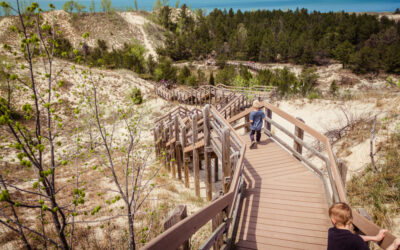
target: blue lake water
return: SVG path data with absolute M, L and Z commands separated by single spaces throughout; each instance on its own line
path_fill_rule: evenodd
M 283 10 L 301 8 L 305 8 L 311 11 L 315 10 L 323 12 L 335 11 L 358 12 L 372 12 L 393 11 L 397 8 L 400 8 L 400 0 L 389 0 L 385 1 L 379 0 L 321 0 L 317 1 L 309 0 L 180 0 L 179 3 L 181 4 L 185 3 L 193 9 L 199 8 L 202 9 L 206 9 L 208 13 L 215 8 L 223 9 L 246 10 L 269 9 L 267 10 L 279 9 Z M 118 10 L 124 10 L 129 7 L 134 7 L 134 0 L 112 0 L 112 6 Z M 49 3 L 53 3 L 57 8 L 61 9 L 65 1 L 66 0 L 36 0 L 45 10 Z M 152 8 L 154 0 L 137 0 L 139 9 L 142 9 L 150 11 Z M 92 0 L 78 0 L 78 2 L 86 6 L 87 6 L 87 11 Z M 100 10 L 100 4 L 101 0 L 94 0 L 96 9 Z M 173 7 L 175 6 L 175 0 L 170 0 L 169 5 Z M 31 2 L 33 0 L 26 0 L 27 2 Z M 12 2 L 16 0 L 11 0 Z

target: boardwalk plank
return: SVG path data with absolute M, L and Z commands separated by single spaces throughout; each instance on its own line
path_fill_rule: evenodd
M 237 249 L 326 249 L 327 237 L 327 231 L 331 224 L 327 214 L 328 210 L 324 186 L 321 180 L 292 156 L 292 155 L 270 140 L 266 140 L 264 143 L 258 144 L 257 149 L 246 151 L 244 178 L 247 184 L 247 188 L 243 202 L 236 243 Z M 248 135 L 241 138 L 249 145 Z

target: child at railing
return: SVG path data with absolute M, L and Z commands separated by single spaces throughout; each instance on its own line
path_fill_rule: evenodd
M 377 242 L 381 241 L 385 236 L 387 230 L 383 229 L 375 236 L 369 236 L 353 234 L 350 230 L 351 223 L 353 218 L 351 208 L 345 203 L 340 202 L 332 205 L 329 210 L 329 216 L 331 220 L 334 227 L 330 228 L 328 232 L 328 250 L 367 250 L 370 248 L 366 242 L 372 241 Z M 387 250 L 396 250 L 400 244 L 400 240 L 396 239 L 391 246 L 388 247 Z
M 253 106 L 252 106 L 255 110 L 250 113 L 249 118 L 251 124 L 250 128 L 251 130 L 250 135 L 251 143 L 250 148 L 252 149 L 256 147 L 256 143 L 260 142 L 261 136 L 261 130 L 263 126 L 263 120 L 265 120 L 265 113 L 260 109 L 263 107 L 261 103 L 257 100 L 253 101 Z M 256 134 L 256 142 L 254 139 L 254 134 Z

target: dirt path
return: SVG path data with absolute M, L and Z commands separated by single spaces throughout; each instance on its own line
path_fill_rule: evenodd
M 147 50 L 147 54 L 151 54 L 155 59 L 157 56 L 156 52 L 151 43 L 149 40 L 148 36 L 143 27 L 148 21 L 142 16 L 134 14 L 135 13 L 129 12 L 119 12 L 118 14 L 127 21 L 130 25 L 132 29 L 139 29 L 143 36 L 144 40 L 145 41 L 142 41 L 144 45 Z

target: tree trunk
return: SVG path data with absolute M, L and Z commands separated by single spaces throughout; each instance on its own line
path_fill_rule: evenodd
M 134 218 L 132 214 L 131 213 L 131 209 L 128 205 L 128 214 L 129 232 L 129 250 L 135 250 L 134 230 Z

